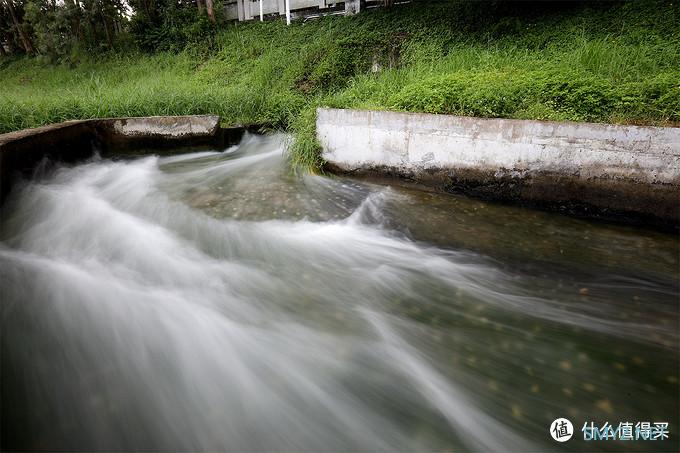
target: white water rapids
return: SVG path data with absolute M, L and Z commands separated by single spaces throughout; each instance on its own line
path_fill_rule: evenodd
M 576 425 L 586 420 L 661 417 L 677 429 L 678 402 L 667 396 L 677 390 L 677 267 L 677 238 L 592 224 L 588 246 L 575 234 L 584 224 L 543 213 L 518 221 L 521 210 L 342 179 L 292 174 L 285 164 L 281 136 L 247 136 L 241 145 L 227 150 L 122 159 L 96 158 L 76 166 L 60 166 L 16 188 L 3 209 L 0 251 L 2 302 L 3 446 L 13 450 L 392 451 L 475 450 L 526 452 L 558 448 L 547 433 L 551 421 L 558 416 L 571 417 Z M 519 239 L 502 239 L 511 229 L 530 242 L 560 243 L 557 256 L 521 251 Z M 644 275 L 619 265 L 644 255 L 657 266 Z M 513 253 L 529 255 L 534 267 L 521 268 Z M 504 253 L 490 256 L 493 241 L 503 241 Z M 494 219 L 478 210 L 494 211 Z

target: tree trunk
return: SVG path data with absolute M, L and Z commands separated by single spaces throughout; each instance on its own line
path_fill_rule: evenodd
M 209 19 L 211 23 L 215 24 L 216 22 L 215 16 L 213 8 L 213 0 L 205 0 L 207 12 Z
M 0 56 L 7 56 L 7 52 L 5 51 L 4 46 L 0 40 Z
M 102 16 L 102 22 L 104 29 L 109 49 L 113 49 L 113 42 L 110 30 L 109 29 L 106 18 L 102 12 L 101 18 Z
M 101 22 L 104 30 L 107 43 L 109 49 L 113 49 L 113 41 L 111 31 L 109 25 L 108 8 L 105 8 L 104 0 L 100 0 L 99 5 L 98 3 Z
M 6 30 L 3 35 L 0 35 L 0 39 L 4 38 L 8 48 L 7 53 L 10 55 L 17 53 L 17 47 L 16 36 L 10 32 Z M 0 2 L 1 5 L 3 3 L 1 2 Z
M 83 33 L 81 27 L 81 21 L 80 16 L 81 12 L 79 3 L 75 0 L 71 0 L 71 7 L 73 12 L 72 23 L 71 25 L 73 34 L 75 35 L 78 42 L 84 42 L 84 38 Z
M 34 49 L 30 40 L 22 28 L 18 21 L 14 8 L 12 0 L 4 0 L 8 8 L 16 31 L 23 46 L 26 53 L 29 54 L 34 54 Z
M 202 15 L 205 8 L 205 5 L 204 0 L 196 0 L 197 4 L 198 12 L 199 16 Z

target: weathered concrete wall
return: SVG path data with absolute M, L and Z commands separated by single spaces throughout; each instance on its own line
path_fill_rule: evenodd
M 125 118 L 116 118 L 91 120 L 96 130 L 99 141 L 105 146 L 114 147 L 172 147 L 183 144 L 218 144 L 223 137 L 224 131 L 219 126 L 220 116 L 212 115 L 196 115 L 194 116 L 168 116 Z
M 450 192 L 460 192 L 488 198 L 512 201 L 586 214 L 676 226 L 680 224 L 680 129 L 564 122 L 550 122 L 462 117 L 440 115 L 330 109 L 318 109 L 317 134 L 323 148 L 323 156 L 332 170 L 360 174 L 387 174 L 404 177 Z
M 143 136 L 166 137 L 175 138 L 187 136 L 213 136 L 219 125 L 219 116 L 176 116 L 172 117 L 157 117 L 123 118 L 110 120 L 112 127 L 116 133 L 125 136 Z
M 39 162 L 46 158 L 62 161 L 71 162 L 91 156 L 95 148 L 105 151 L 144 147 L 151 149 L 191 145 L 202 145 L 221 146 L 237 143 L 243 134 L 245 128 L 239 127 L 223 129 L 219 127 L 220 116 L 206 115 L 196 116 L 153 117 L 99 119 L 72 121 L 31 129 L 27 129 L 6 134 L 0 134 L 0 201 L 6 197 L 16 176 L 30 174 Z
M 0 135 L 0 201 L 4 200 L 17 174 L 25 175 L 34 169 L 40 161 L 46 158 L 68 162 L 85 158 L 92 154 L 92 140 L 95 135 L 93 126 L 90 121 L 69 121 L 32 129 L 28 129 Z

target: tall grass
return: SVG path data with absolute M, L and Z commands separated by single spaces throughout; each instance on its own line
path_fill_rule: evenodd
M 316 169 L 321 163 L 314 134 L 315 107 L 320 106 L 384 109 L 497 117 L 676 125 L 680 118 L 680 31 L 676 25 L 680 10 L 677 4 L 650 1 L 601 4 L 587 7 L 577 4 L 518 11 L 500 5 L 494 9 L 478 2 L 431 2 L 426 9 L 416 5 L 363 13 L 355 17 L 334 17 L 286 26 L 280 21 L 231 25 L 219 33 L 210 52 L 194 44 L 178 54 L 122 54 L 82 62 L 75 66 L 50 66 L 32 59 L 0 60 L 0 133 L 75 118 L 157 115 L 220 114 L 225 124 L 260 124 L 294 131 L 291 155 L 295 163 Z

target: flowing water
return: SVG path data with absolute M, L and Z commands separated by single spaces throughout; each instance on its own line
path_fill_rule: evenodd
M 2 449 L 18 450 L 397 451 L 507 451 L 586 450 L 678 451 L 678 356 L 679 241 L 676 236 L 573 219 L 558 215 L 363 181 L 291 173 L 282 154 L 284 136 L 247 136 L 239 146 L 223 151 L 93 160 L 74 166 L 59 166 L 16 189 L 3 207 L 0 235 L 0 275 L 2 327 Z M 670 439 L 655 441 L 583 441 L 581 427 L 586 422 L 669 422 Z M 573 422 L 576 432 L 570 441 L 559 445 L 549 435 L 549 425 L 558 416 Z

